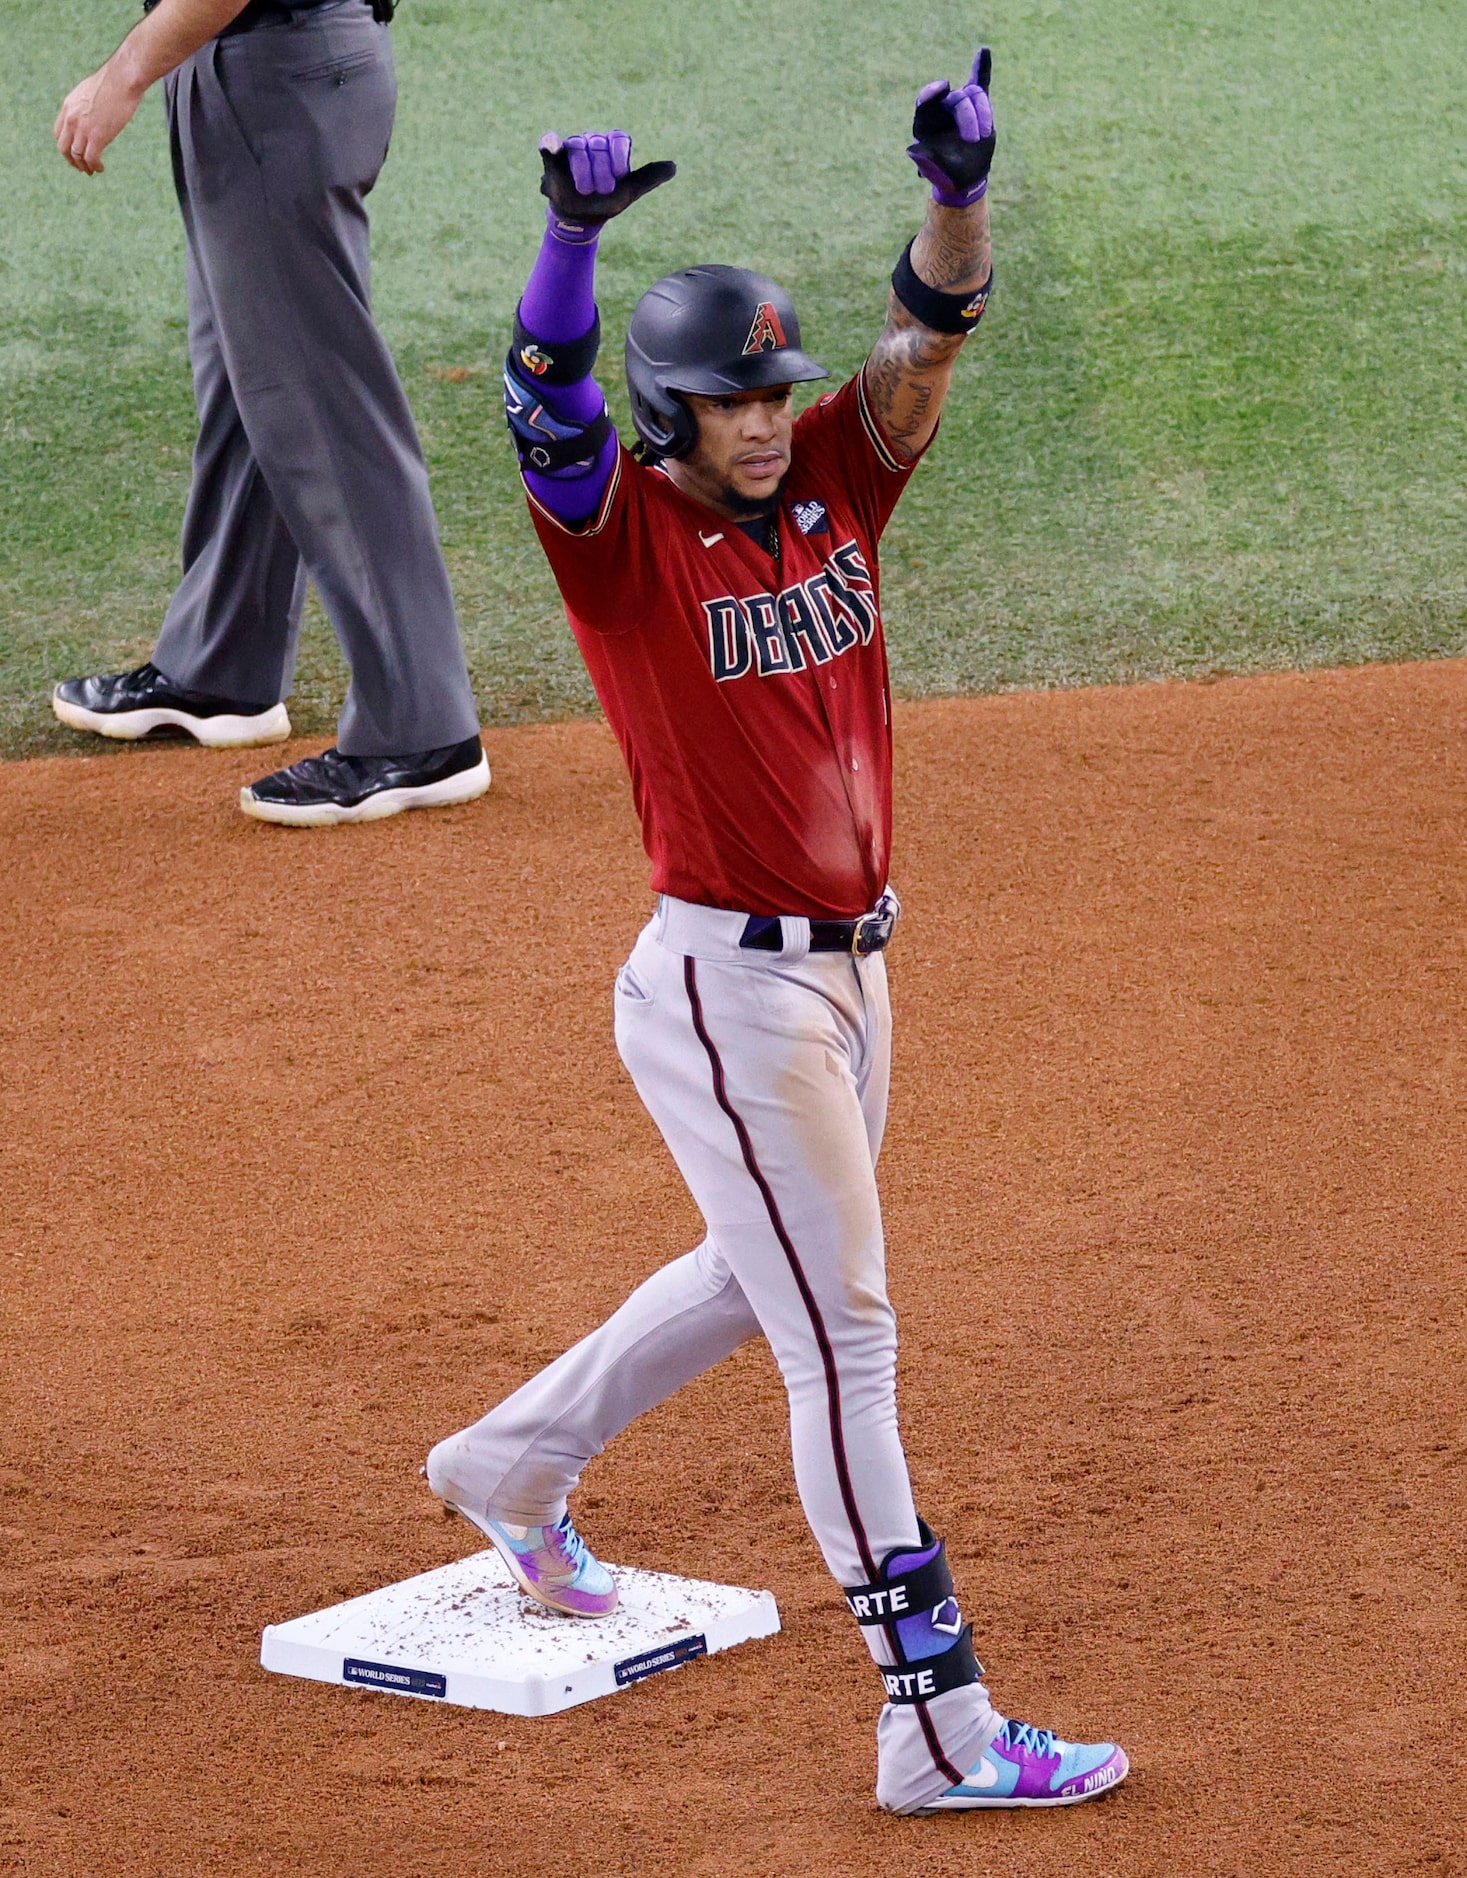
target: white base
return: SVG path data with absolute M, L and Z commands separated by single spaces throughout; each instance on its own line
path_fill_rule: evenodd
M 773 1594 L 611 1565 L 620 1595 L 619 1608 L 607 1618 L 588 1620 L 554 1614 L 523 1595 L 493 1549 L 263 1631 L 260 1663 L 267 1669 L 323 1682 L 370 1688 L 524 1716 L 546 1715 L 589 1701 L 691 1659 L 780 1631 Z

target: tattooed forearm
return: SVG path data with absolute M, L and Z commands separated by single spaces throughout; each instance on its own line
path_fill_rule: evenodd
M 923 450 L 935 429 L 963 336 L 936 332 L 923 325 L 891 293 L 885 328 L 863 370 L 868 406 L 897 456 L 909 461 Z M 925 223 L 912 245 L 910 262 L 922 281 L 944 293 L 957 294 L 978 290 L 992 271 L 987 201 L 981 200 L 967 209 L 953 209 L 929 202 Z
M 929 202 L 924 224 L 913 243 L 911 257 L 914 269 L 926 283 L 948 293 L 981 287 L 990 270 L 991 242 L 986 198 L 966 209 L 956 209 Z
M 889 300 L 887 326 L 865 366 L 865 383 L 868 405 L 898 457 L 917 456 L 935 427 L 951 369 L 963 342 L 961 335 L 937 335 L 918 323 L 892 294 Z

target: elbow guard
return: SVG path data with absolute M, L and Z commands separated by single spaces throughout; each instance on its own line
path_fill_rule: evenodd
M 596 417 L 586 422 L 560 417 L 547 408 L 536 385 L 525 382 L 517 349 L 512 347 L 506 362 L 503 383 L 507 419 L 521 468 L 547 475 L 576 469 L 589 470 L 606 439 L 612 434 L 611 418 L 604 404 Z
M 505 362 L 504 387 L 507 418 L 522 469 L 547 474 L 590 468 L 613 427 L 605 404 L 595 418 L 586 421 L 562 416 L 548 408 L 542 394 L 545 388 L 575 385 L 589 378 L 598 353 L 600 336 L 599 313 L 586 333 L 574 341 L 548 342 L 529 333 L 517 309 L 512 343 Z

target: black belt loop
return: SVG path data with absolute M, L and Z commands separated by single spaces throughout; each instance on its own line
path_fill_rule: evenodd
M 780 953 L 783 949 L 782 926 L 779 917 L 749 915 L 740 942 L 741 949 L 746 949 Z
M 876 909 L 853 920 L 831 921 L 811 920 L 809 952 L 814 953 L 840 952 L 862 957 L 885 950 L 894 933 L 897 915 L 894 902 L 885 894 Z M 784 951 L 780 917 L 749 915 L 740 940 L 741 949 L 778 953 Z

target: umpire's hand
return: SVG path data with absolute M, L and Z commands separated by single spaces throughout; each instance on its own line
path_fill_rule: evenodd
M 116 57 L 76 86 L 65 99 L 53 128 L 58 150 L 75 169 L 89 175 L 103 172 L 102 153 L 133 118 L 146 88 L 137 88 L 118 70 Z
M 243 10 L 246 0 L 160 0 L 140 19 L 105 65 L 73 89 L 62 106 L 53 130 L 58 148 L 72 166 L 87 175 L 102 172 L 101 154 L 130 121 L 149 87 L 174 69 L 214 37 Z

